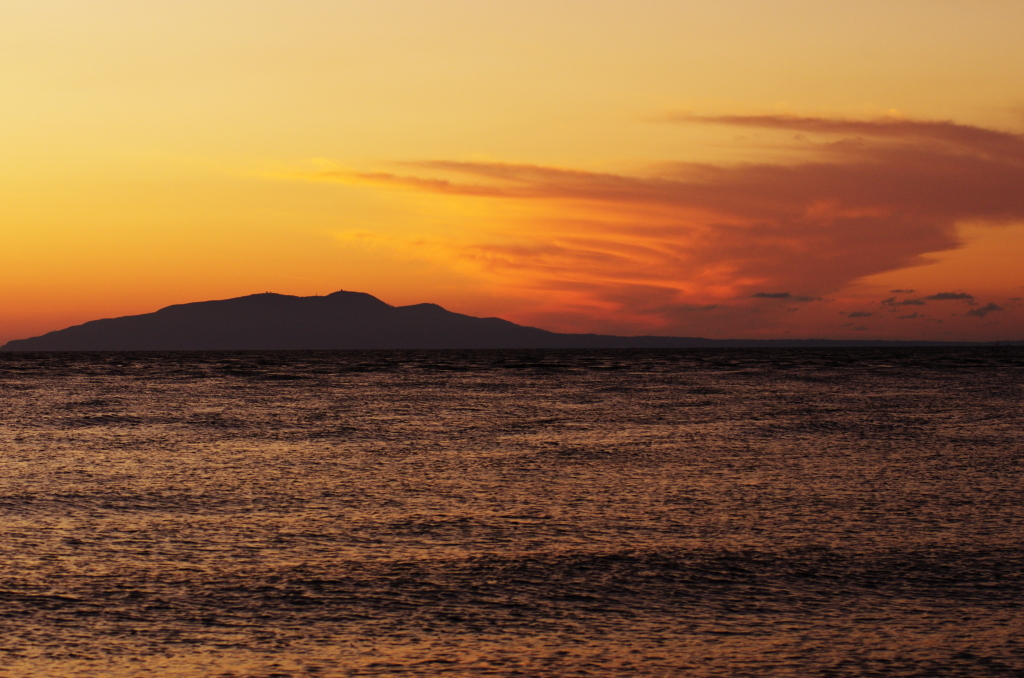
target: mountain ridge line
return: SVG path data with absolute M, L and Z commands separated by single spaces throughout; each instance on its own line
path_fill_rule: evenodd
M 482 318 L 451 312 L 432 302 L 394 307 L 367 293 L 341 290 L 324 296 L 295 296 L 268 292 L 226 299 L 169 305 L 151 313 L 94 320 L 31 338 L 8 341 L 0 351 L 178 351 L 207 350 L 480 349 L 692 348 L 709 347 L 799 347 L 962 346 L 1024 345 L 1024 341 L 975 342 L 955 341 L 789 339 L 716 339 L 647 335 L 625 336 L 584 333 L 559 333 L 518 324 L 495 317 Z

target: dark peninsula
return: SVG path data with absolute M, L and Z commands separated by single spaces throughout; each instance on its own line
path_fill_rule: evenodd
M 230 299 L 172 305 L 153 313 L 92 321 L 35 337 L 7 342 L 0 350 L 15 351 L 162 351 L 189 350 L 424 349 L 630 348 L 856 346 L 985 345 L 965 342 L 912 342 L 813 340 L 718 340 L 690 337 L 638 336 L 628 337 L 591 334 L 563 334 L 521 325 L 497 318 L 480 318 L 448 311 L 438 305 L 427 303 L 394 307 L 366 293 L 340 291 L 324 296 L 303 297 L 266 293 Z

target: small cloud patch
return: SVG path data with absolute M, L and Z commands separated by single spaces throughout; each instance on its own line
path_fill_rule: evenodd
M 856 312 L 850 313 L 848 317 L 853 318 L 869 317 L 873 315 L 871 312 L 859 311 Z
M 896 294 L 911 294 L 915 292 L 915 290 L 911 289 L 893 289 L 895 290 L 890 290 L 891 293 Z
M 902 316 L 898 316 L 898 319 L 915 319 L 924 317 L 924 316 L 920 314 L 915 312 L 915 313 L 907 315 Z
M 780 299 L 791 299 L 792 295 L 787 292 L 757 292 L 753 294 L 752 293 L 751 298 Z
M 974 316 L 979 318 L 983 318 L 991 312 L 1000 311 L 1004 310 L 1003 308 L 993 303 L 986 304 L 987 305 L 968 311 L 966 315 Z
M 922 306 L 926 304 L 922 299 L 904 299 L 897 302 L 894 296 L 879 302 L 883 305 L 892 306 Z
M 964 293 L 942 292 L 925 297 L 926 300 L 962 300 L 973 301 L 974 299 L 973 295 Z

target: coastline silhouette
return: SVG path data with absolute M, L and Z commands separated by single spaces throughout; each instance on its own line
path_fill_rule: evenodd
M 341 291 L 324 296 L 301 297 L 267 292 L 241 297 L 168 306 L 152 313 L 91 321 L 35 337 L 9 341 L 0 350 L 11 351 L 284 350 L 377 349 L 523 349 L 742 347 L 829 347 L 993 345 L 997 342 L 963 342 L 806 339 L 790 340 L 707 339 L 699 337 L 631 336 L 557 333 L 496 318 L 481 318 L 452 312 L 430 303 L 394 307 L 366 293 Z M 1024 343 L 1001 341 L 1002 345 Z

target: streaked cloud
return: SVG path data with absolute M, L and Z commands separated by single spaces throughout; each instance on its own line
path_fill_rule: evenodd
M 912 305 L 917 306 L 922 306 L 926 303 L 923 299 L 915 298 L 910 298 L 897 301 L 894 296 L 881 301 L 880 304 L 887 306 L 908 306 Z
M 963 300 L 971 302 L 974 300 L 974 296 L 970 294 L 949 292 L 943 292 L 924 297 L 925 300 L 937 301 L 950 300 Z
M 493 202 L 496 215 L 508 204 L 532 204 L 536 209 L 512 228 L 492 229 L 485 223 L 451 247 L 451 257 L 473 262 L 490 275 L 535 289 L 567 293 L 599 307 L 670 324 L 684 310 L 701 307 L 741 308 L 766 299 L 819 300 L 864 277 L 927 263 L 926 255 L 960 247 L 956 226 L 965 221 L 1001 224 L 1024 222 L 1024 139 L 1020 135 L 950 122 L 885 119 L 865 121 L 793 116 L 686 116 L 674 117 L 677 122 L 753 127 L 799 133 L 801 139 L 786 143 L 805 154 L 801 160 L 725 165 L 666 163 L 641 176 L 532 165 L 491 162 L 438 161 L 405 163 L 406 173 L 321 173 L 320 177 Z M 970 294 L 941 291 L 928 297 L 879 300 L 885 306 L 921 306 L 928 300 L 974 300 Z
M 1001 307 L 991 302 L 983 306 L 973 309 L 967 312 L 967 315 L 982 318 L 993 312 L 1005 310 Z

